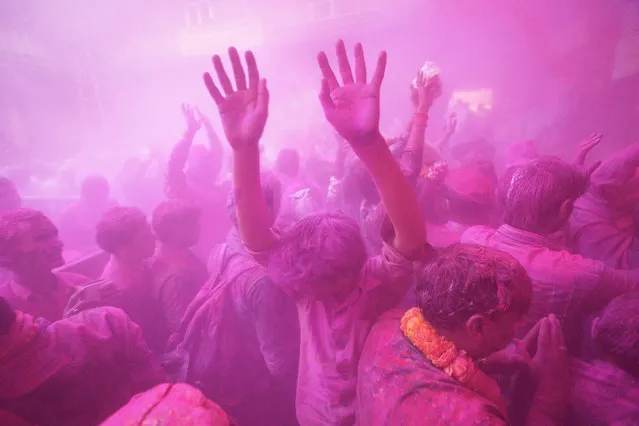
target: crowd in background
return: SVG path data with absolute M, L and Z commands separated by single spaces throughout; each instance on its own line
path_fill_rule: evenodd
M 296 148 L 281 149 L 272 168 L 264 168 L 261 141 L 271 102 L 267 83 L 252 53 L 229 49 L 230 76 L 218 55 L 213 57 L 214 75 L 205 74 L 204 83 L 219 111 L 224 137 L 232 151 L 231 180 L 224 179 L 223 141 L 199 109 L 183 104 L 186 130 L 157 174 L 147 173 L 150 164 L 131 159 L 119 177 L 123 195 L 117 201 L 106 178 L 93 174 L 82 182 L 79 199 L 53 221 L 42 211 L 23 207 L 19 190 L 9 178 L 0 179 L 0 421 L 1 425 L 122 425 L 126 424 L 360 426 L 444 424 L 449 425 L 639 425 L 639 246 L 635 226 L 635 208 L 639 199 L 639 143 L 628 146 L 603 161 L 588 165 L 587 155 L 604 140 L 599 133 L 584 139 L 572 160 L 539 154 L 533 141 L 514 141 L 502 155 L 507 162 L 496 167 L 497 148 L 481 137 L 455 140 L 456 116 L 447 116 L 443 138 L 433 144 L 425 141 L 430 109 L 442 93 L 439 74 L 420 71 L 411 88 L 412 113 L 402 134 L 387 139 L 380 134 L 380 91 L 386 68 L 386 53 L 381 51 L 373 68 L 358 43 L 351 58 L 340 40 L 332 67 L 324 51 L 317 58 L 322 77 L 319 99 L 337 145 L 334 162 L 301 157 Z M 204 130 L 209 146 L 192 145 L 196 133 Z

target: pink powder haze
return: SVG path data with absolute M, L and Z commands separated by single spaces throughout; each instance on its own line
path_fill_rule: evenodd
M 331 158 L 335 147 L 317 100 L 319 77 L 314 57 L 319 49 L 329 48 L 339 36 L 351 44 L 360 40 L 371 55 L 384 48 L 389 53 L 389 65 L 383 87 L 382 131 L 389 137 L 399 134 L 410 113 L 409 86 L 418 68 L 427 60 L 440 67 L 445 99 L 458 98 L 460 93 L 489 93 L 491 112 L 460 121 L 459 137 L 478 134 L 502 148 L 514 141 L 533 139 L 539 151 L 571 155 L 580 139 L 596 130 L 605 134 L 609 144 L 619 146 L 637 139 L 639 130 L 630 126 L 639 112 L 636 91 L 626 90 L 639 77 L 639 46 L 631 40 L 639 27 L 639 8 L 632 1 L 565 0 L 561 1 L 483 0 L 182 0 L 48 1 L 0 1 L 0 167 L 38 164 L 79 177 L 95 171 L 114 178 L 129 157 L 145 158 L 160 153 L 165 157 L 186 128 L 179 108 L 182 102 L 194 103 L 213 118 L 216 129 L 221 133 L 217 116 L 200 78 L 202 73 L 211 68 L 210 55 L 224 52 L 228 45 L 254 50 L 271 91 L 271 113 L 263 142 L 267 160 L 272 160 L 281 147 L 296 147 L 304 154 L 319 153 Z M 440 101 L 433 108 L 427 140 L 439 138 L 449 103 Z M 199 133 L 194 143 L 207 143 L 204 135 Z M 42 185 L 35 192 L 48 192 Z

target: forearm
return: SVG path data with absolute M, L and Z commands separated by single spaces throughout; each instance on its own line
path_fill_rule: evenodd
M 639 143 L 636 143 L 618 152 L 603 162 L 591 176 L 591 183 L 597 185 L 623 185 L 635 175 L 637 167 L 639 167 Z
M 435 148 L 441 152 L 447 148 L 449 144 L 450 139 L 452 135 L 447 133 L 435 144 Z
M 260 153 L 257 144 L 233 152 L 233 179 L 237 216 L 239 228 L 244 243 L 250 250 L 261 252 L 269 249 L 276 243 L 270 228 L 268 210 L 264 198 L 261 186 L 260 169 Z
M 371 174 L 380 194 L 384 207 L 395 230 L 394 247 L 404 255 L 411 255 L 422 247 L 425 241 L 425 231 L 423 221 L 415 194 L 408 181 L 402 173 L 399 165 L 395 160 L 381 135 L 377 135 L 374 140 L 367 144 L 357 148 L 357 154 Z
M 427 115 L 424 113 L 415 113 L 405 149 L 401 157 L 400 162 L 409 172 L 408 174 L 410 178 L 417 176 L 421 168 L 424 153 L 425 133 L 427 126 Z
M 550 399 L 546 399 L 535 395 L 531 404 L 530 410 L 526 419 L 525 426 L 559 426 L 564 424 L 566 415 L 565 405 L 562 404 Z
M 194 137 L 196 133 L 196 130 L 187 129 L 183 136 L 173 148 L 168 161 L 167 168 L 168 175 L 169 177 L 177 173 L 182 173 L 187 162 Z
M 222 142 L 218 135 L 215 131 L 211 124 L 207 122 L 203 124 L 206 131 L 209 144 L 210 151 L 215 158 L 222 158 L 223 154 Z

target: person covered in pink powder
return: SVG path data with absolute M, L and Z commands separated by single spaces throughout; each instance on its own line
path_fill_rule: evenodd
M 372 175 L 395 232 L 384 244 L 381 255 L 368 259 L 358 222 L 340 213 L 324 213 L 307 216 L 278 236 L 270 229 L 268 212 L 261 188 L 259 143 L 268 117 L 269 95 L 265 79 L 261 79 L 253 53 L 247 52 L 248 81 L 237 50 L 230 47 L 229 53 L 236 84 L 234 89 L 219 56 L 214 56 L 213 62 L 219 81 L 219 87 L 208 73 L 204 76 L 206 85 L 219 110 L 226 137 L 233 151 L 233 175 L 239 228 L 244 242 L 253 255 L 268 266 L 269 274 L 297 303 L 301 337 L 300 363 L 296 399 L 297 421 L 303 425 L 353 425 L 355 421 L 355 393 L 359 357 L 369 330 L 380 315 L 400 302 L 413 280 L 413 260 L 420 257 L 425 245 L 425 229 L 415 195 L 379 131 L 380 90 L 386 66 L 386 52 L 380 53 L 374 74 L 368 79 L 362 44 L 355 45 L 355 65 L 353 74 L 343 41 L 337 42 L 337 56 L 343 83 L 339 82 L 323 51 L 317 56 L 322 76 L 320 99 L 326 118 L 350 146 Z

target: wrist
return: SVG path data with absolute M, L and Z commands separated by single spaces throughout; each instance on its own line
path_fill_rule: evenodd
M 376 131 L 370 134 L 357 138 L 349 139 L 348 142 L 352 149 L 357 153 L 361 150 L 366 149 L 372 146 L 376 146 L 380 144 L 386 146 L 388 146 L 384 138 L 377 129 Z
M 417 114 L 423 114 L 428 115 L 430 109 L 432 104 L 418 104 L 415 108 L 414 113 Z
M 415 111 L 413 117 L 413 126 L 422 127 L 426 127 L 428 122 L 428 113 L 426 112 Z
M 254 153 L 260 154 L 260 150 L 259 143 L 247 142 L 242 142 L 238 143 L 231 143 L 232 150 L 234 154 L 242 155 L 245 154 L 256 154 Z
M 184 136 L 188 136 L 191 137 L 195 135 L 197 133 L 198 129 L 194 127 L 187 127 L 184 133 Z

